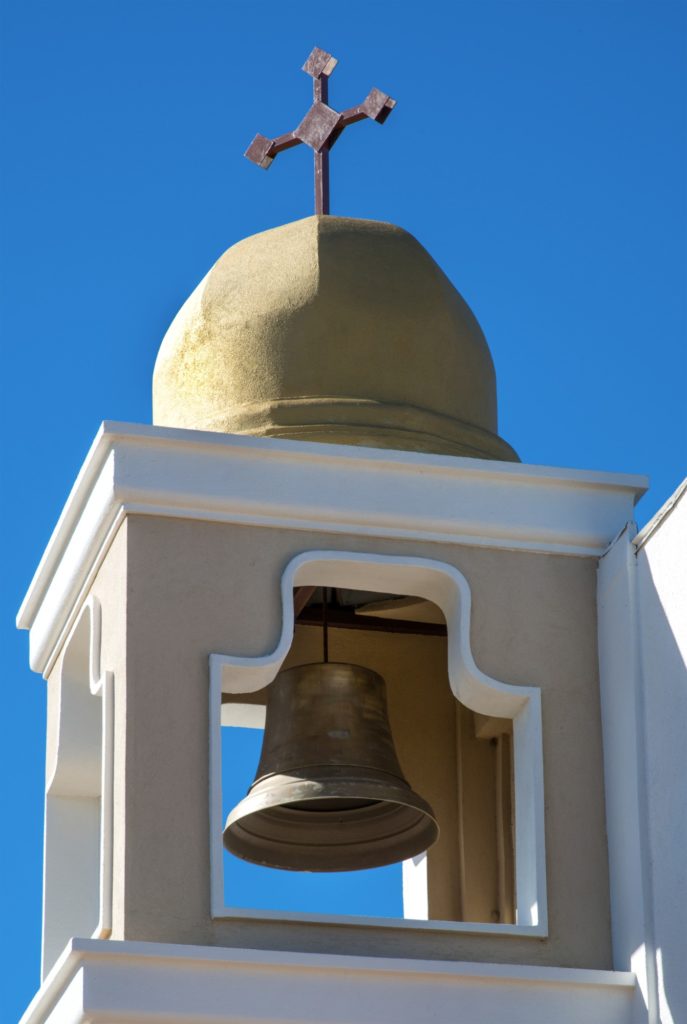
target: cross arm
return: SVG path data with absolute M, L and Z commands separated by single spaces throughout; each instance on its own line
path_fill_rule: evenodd
M 301 140 L 296 137 L 292 131 L 281 135 L 274 139 L 270 139 L 260 134 L 257 134 L 246 151 L 244 156 L 264 169 L 268 169 L 274 159 L 278 153 L 300 144 Z
M 294 130 L 272 139 L 260 134 L 255 135 L 244 156 L 263 169 L 268 169 L 278 153 L 302 143 L 307 145 L 314 151 L 315 173 L 315 210 L 318 215 L 329 214 L 329 151 L 347 126 L 368 118 L 382 124 L 396 106 L 396 101 L 377 88 L 373 88 L 363 102 L 340 113 L 328 105 L 328 79 L 337 63 L 336 58 L 316 46 L 302 68 L 313 80 L 313 103 L 305 116 Z
M 395 107 L 397 101 L 374 87 L 363 102 L 356 106 L 349 108 L 342 113 L 342 128 L 366 118 L 370 118 L 378 123 L 383 123 Z
M 387 94 L 373 88 L 361 104 L 347 109 L 341 115 L 330 140 L 330 146 L 347 126 L 368 118 L 383 124 L 397 103 Z M 268 169 L 278 153 L 295 146 L 304 141 L 293 132 L 287 132 L 272 140 L 258 133 L 244 154 L 248 159 L 264 169 Z

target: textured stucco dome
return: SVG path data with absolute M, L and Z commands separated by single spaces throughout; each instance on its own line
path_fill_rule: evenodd
M 468 306 L 426 250 L 407 232 L 391 224 L 327 216 L 307 218 L 245 239 L 224 253 L 180 310 L 161 344 L 153 377 L 153 420 L 158 425 L 509 460 L 518 458 L 497 433 L 495 374 L 486 339 Z

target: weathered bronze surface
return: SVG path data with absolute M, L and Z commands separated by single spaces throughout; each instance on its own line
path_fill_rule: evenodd
M 345 128 L 349 125 L 368 118 L 382 124 L 396 105 L 396 101 L 374 87 L 363 102 L 340 113 L 328 105 L 328 79 L 337 64 L 336 58 L 316 46 L 301 69 L 313 78 L 313 104 L 296 129 L 272 139 L 257 133 L 244 155 L 263 169 L 268 169 L 277 154 L 300 143 L 307 144 L 314 152 L 315 186 L 315 214 L 330 214 L 329 188 L 329 151 Z
M 374 867 L 406 859 L 426 850 L 439 836 L 432 808 L 412 790 L 404 777 L 395 752 L 387 714 L 384 679 L 375 672 L 354 664 L 322 663 L 295 667 L 279 674 L 269 688 L 263 749 L 255 780 L 247 795 L 229 815 L 224 834 L 225 847 L 240 858 L 273 867 L 306 871 L 340 871 Z

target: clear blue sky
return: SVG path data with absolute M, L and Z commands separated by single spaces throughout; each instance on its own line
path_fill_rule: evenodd
M 310 80 L 298 69 L 315 43 L 341 59 L 330 84 L 332 105 L 347 107 L 375 85 L 397 97 L 398 107 L 383 128 L 367 122 L 348 131 L 333 152 L 333 213 L 394 221 L 413 232 L 437 259 L 475 310 L 490 343 L 498 373 L 501 433 L 529 463 L 648 473 L 652 488 L 637 510 L 642 523 L 666 500 L 684 473 L 687 312 L 687 6 L 682 2 L 480 0 L 402 4 L 357 0 L 341 3 L 121 0 L 115 2 L 4 0 L 1 14 L 2 114 L 2 405 L 4 553 L 2 616 L 4 695 L 1 750 L 3 791 L 3 942 L 8 942 L 12 983 L 3 986 L 1 1020 L 14 1020 L 37 986 L 39 956 L 45 685 L 27 669 L 27 636 L 14 633 L 13 618 L 100 420 L 151 421 L 150 376 L 161 337 L 175 312 L 223 249 L 246 235 L 311 213 L 311 161 L 304 149 L 284 153 L 267 174 L 240 155 L 256 131 L 271 135 L 294 127 L 309 103 Z

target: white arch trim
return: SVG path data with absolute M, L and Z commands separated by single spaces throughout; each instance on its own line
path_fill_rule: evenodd
M 114 675 L 101 669 L 101 605 L 92 594 L 85 603 L 67 639 L 60 673 L 55 764 L 46 786 L 45 826 L 43 935 L 43 975 L 47 971 L 76 925 L 94 928 L 91 938 L 102 939 L 110 936 L 112 921 L 113 774 L 114 714 Z M 83 879 L 97 875 L 97 906 L 92 905 Z
M 516 918 L 515 925 L 464 922 L 402 921 L 399 925 L 457 931 L 541 936 L 547 935 L 547 911 L 545 866 L 543 757 L 540 689 L 536 687 L 512 685 L 489 677 L 476 666 L 470 644 L 471 591 L 467 580 L 454 566 L 434 560 L 337 551 L 313 551 L 300 554 L 286 566 L 281 581 L 283 619 L 280 639 L 273 653 L 256 657 L 210 654 L 210 805 L 211 903 L 213 917 L 275 917 L 274 913 L 232 909 L 224 904 L 221 787 L 221 693 L 254 693 L 273 682 L 291 646 L 294 632 L 293 588 L 299 586 L 325 586 L 418 596 L 436 603 L 445 615 L 448 635 L 448 674 L 452 692 L 461 703 L 480 714 L 513 720 L 515 818 Z M 354 923 L 353 918 L 280 912 L 278 917 Z M 361 918 L 360 923 L 390 926 L 387 919 Z

